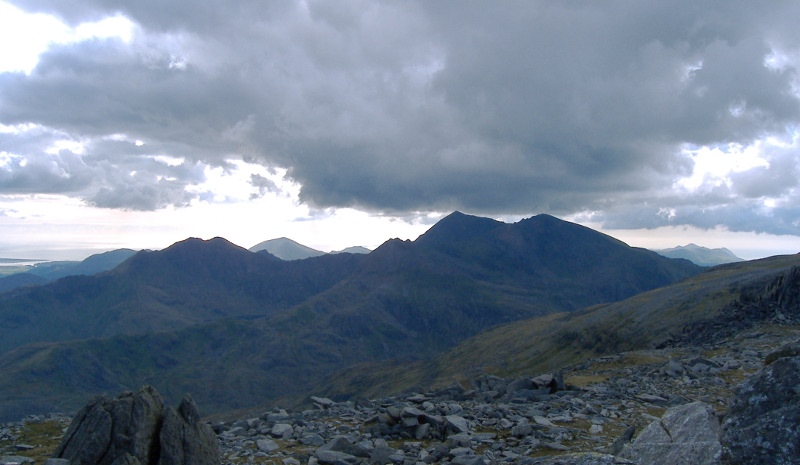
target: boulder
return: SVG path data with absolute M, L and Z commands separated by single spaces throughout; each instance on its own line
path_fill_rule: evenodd
M 0 459 L 0 465 L 8 465 L 15 464 L 13 465 L 26 464 L 33 464 L 35 461 L 27 457 L 19 456 L 2 456 Z
M 157 465 L 214 465 L 219 464 L 217 439 L 210 427 L 200 421 L 199 409 L 189 395 L 186 395 L 177 410 L 170 408 L 166 409 L 159 438 L 160 444 L 160 453 Z
M 729 407 L 729 412 L 724 421 L 721 441 L 723 446 L 722 463 L 728 464 L 749 463 L 761 463 L 784 464 L 796 463 L 800 454 L 800 376 L 800 357 L 772 357 L 772 363 L 739 385 L 735 391 Z
M 775 361 L 782 358 L 795 357 L 800 356 L 800 340 L 794 341 L 785 345 L 776 351 L 767 355 L 765 358 L 765 365 L 770 365 Z
M 100 465 L 158 465 L 219 464 L 219 459 L 216 436 L 208 425 L 201 423 L 197 407 L 187 394 L 177 410 L 166 407 L 157 391 L 153 387 L 145 386 L 135 393 L 126 392 L 113 399 L 103 396 L 92 400 L 78 412 L 54 453 L 52 457 L 66 459 L 73 465 L 95 464 Z
M 623 449 L 622 456 L 635 462 L 653 465 L 715 465 L 720 463 L 721 445 L 719 439 L 720 429 L 719 420 L 710 406 L 700 401 L 667 409 L 661 419 L 651 422 L 633 442 Z
M 258 439 L 256 442 L 256 446 L 259 451 L 267 453 L 271 453 L 281 448 L 276 442 L 270 439 L 264 439 Z
M 273 437 L 278 438 L 287 439 L 291 437 L 293 433 L 293 427 L 291 424 L 283 423 L 279 423 L 274 425 L 271 429 L 271 433 L 270 433 Z
M 463 417 L 456 415 L 446 415 L 445 418 L 447 430 L 452 432 L 456 434 L 461 433 L 468 433 L 469 429 L 467 421 Z
M 331 451 L 339 453 L 343 453 L 352 456 L 366 458 L 370 457 L 371 451 L 363 446 L 362 444 L 355 443 L 354 438 L 343 436 L 337 436 L 326 444 L 318 448 L 316 452 L 320 461 L 324 461 L 320 453 L 326 451 Z

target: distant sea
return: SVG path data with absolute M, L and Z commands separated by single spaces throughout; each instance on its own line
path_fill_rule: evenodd
M 51 260 L 31 259 L 24 259 L 4 258 L 0 258 L 0 267 L 19 266 L 17 267 L 28 266 L 32 266 L 41 263 L 45 263 Z

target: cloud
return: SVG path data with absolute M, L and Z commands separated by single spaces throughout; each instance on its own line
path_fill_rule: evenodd
M 459 209 L 488 215 L 595 212 L 611 225 L 634 228 L 678 224 L 800 234 L 796 211 L 798 146 L 765 157 L 769 163 L 731 174 L 722 188 L 675 189 L 676 182 L 691 175 L 696 166 L 684 147 L 751 146 L 771 137 L 789 138 L 800 124 L 799 34 L 790 18 L 800 17 L 800 4 L 780 0 L 767 8 L 745 1 L 705 2 L 508 2 L 497 4 L 438 2 L 284 2 L 135 2 L 111 7 L 105 2 L 88 0 L 17 2 L 20 8 L 53 13 L 72 26 L 121 13 L 138 25 L 130 41 L 108 38 L 51 46 L 31 73 L 0 73 L 0 124 L 34 124 L 87 143 L 87 153 L 45 157 L 35 143 L 13 152 L 32 159 L 7 179 L 32 190 L 54 186 L 108 208 L 153 209 L 185 204 L 198 196 L 190 188 L 203 180 L 195 167 L 223 165 L 234 158 L 285 169 L 287 179 L 301 185 L 299 199 L 315 209 L 351 207 L 376 213 L 404 215 L 417 212 Z M 250 181 L 260 197 L 277 189 L 270 179 L 254 174 Z M 185 159 L 182 171 L 152 162 L 154 154 Z M 107 142 L 114 133 L 145 142 L 144 148 Z
M 263 197 L 267 193 L 277 193 L 281 192 L 275 182 L 266 177 L 256 173 L 252 173 L 250 177 L 250 184 L 257 189 L 256 193 L 251 194 L 250 198 L 253 199 Z

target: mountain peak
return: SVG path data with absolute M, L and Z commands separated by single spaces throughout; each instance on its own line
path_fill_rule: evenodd
M 739 262 L 744 260 L 726 248 L 715 248 L 713 249 L 697 245 L 693 243 L 690 243 L 685 246 L 681 246 L 660 250 L 656 250 L 657 253 L 670 258 L 682 258 L 687 259 L 701 266 L 714 266 L 727 263 Z
M 324 255 L 324 252 L 308 247 L 286 237 L 278 238 L 264 241 L 250 248 L 250 252 L 259 252 L 265 250 L 271 254 L 283 260 L 295 260 Z
M 493 219 L 469 215 L 458 211 L 455 211 L 442 219 L 434 225 L 426 232 L 417 239 L 415 243 L 427 247 L 435 246 L 467 240 L 481 235 L 505 223 Z

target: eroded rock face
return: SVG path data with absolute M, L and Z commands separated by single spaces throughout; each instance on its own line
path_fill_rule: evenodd
M 730 403 L 729 412 L 723 424 L 722 442 L 723 446 L 722 464 L 756 463 L 789 464 L 797 463 L 800 453 L 800 374 L 800 357 L 789 356 L 775 359 L 772 363 L 744 382 L 737 388 Z M 792 350 L 784 350 L 784 353 L 792 355 Z
M 622 455 L 638 463 L 672 465 L 682 464 L 689 465 L 714 465 L 720 463 L 721 445 L 719 439 L 720 426 L 717 416 L 707 404 L 700 402 L 695 402 L 671 408 L 658 420 L 654 421 L 644 429 L 634 442 L 625 449 Z
M 64 458 L 74 465 L 94 464 L 101 465 L 150 465 L 215 464 L 219 463 L 216 437 L 209 427 L 201 422 L 197 407 L 188 395 L 177 410 L 165 406 L 159 394 L 154 388 L 147 386 L 135 393 L 127 392 L 114 399 L 103 397 L 96 398 L 79 411 L 53 455 L 54 458 Z

